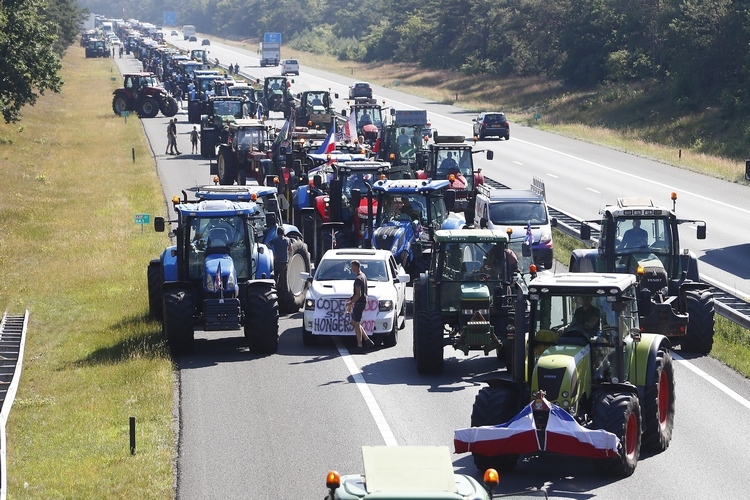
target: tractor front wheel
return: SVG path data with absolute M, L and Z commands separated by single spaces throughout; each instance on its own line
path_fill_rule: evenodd
M 422 374 L 438 374 L 443 372 L 444 358 L 443 332 L 444 328 L 442 314 L 438 311 L 418 311 L 416 315 L 414 333 L 415 337 L 414 341 L 415 355 L 418 372 Z
M 642 449 L 661 452 L 667 449 L 670 443 L 674 424 L 675 408 L 675 386 L 673 362 L 669 351 L 661 349 L 658 353 L 654 364 L 655 374 L 652 384 L 646 386 L 644 392 L 643 417 L 643 434 Z
M 246 303 L 249 310 L 246 313 L 244 332 L 250 350 L 257 353 L 272 354 L 278 352 L 278 321 L 279 317 L 278 300 L 276 289 L 272 282 L 252 282 L 248 283 Z
M 194 301 L 192 290 L 186 289 L 176 289 L 163 292 L 163 320 L 162 327 L 164 335 L 172 352 L 176 354 L 188 353 L 191 350 L 194 339 L 194 327 L 193 323 Z
M 609 431 L 618 437 L 620 444 L 617 457 L 594 459 L 594 466 L 599 474 L 618 477 L 629 477 L 635 471 L 640 455 L 642 432 L 641 410 L 637 396 L 631 393 L 610 393 L 600 392 L 594 395 L 593 410 L 593 420 L 595 428 Z
M 170 96 L 165 96 L 162 100 L 160 104 L 160 109 L 162 114 L 166 117 L 172 117 L 177 114 L 178 110 L 178 104 L 175 98 Z
M 300 277 L 301 272 L 311 273 L 311 266 L 310 255 L 308 251 L 307 246 L 301 239 L 295 238 L 291 239 L 292 252 L 286 267 L 278 277 L 278 285 L 279 307 L 280 312 L 284 314 L 291 313 L 296 313 L 303 305 L 308 286 L 307 281 L 303 281 Z
M 713 293 L 709 290 L 696 290 L 686 292 L 687 309 L 689 316 L 689 321 L 686 335 L 680 341 L 681 346 L 684 350 L 701 354 L 706 355 L 710 353 L 712 349 L 714 333 L 715 311 Z
M 471 421 L 471 427 L 497 425 L 510 421 L 519 410 L 519 390 L 509 387 L 488 387 L 481 388 L 476 397 L 472 410 Z M 494 468 L 500 471 L 509 471 L 516 467 L 519 454 L 503 454 L 495 455 L 472 453 L 475 465 L 482 472 L 489 468 Z

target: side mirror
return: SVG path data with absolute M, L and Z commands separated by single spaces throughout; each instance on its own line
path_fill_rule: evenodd
M 395 108 L 391 108 L 390 110 L 390 114 L 391 116 L 395 116 L 396 112 Z
M 480 228 L 482 229 L 486 229 L 488 226 L 488 219 L 484 217 L 483 216 L 480 220 Z
M 397 277 L 397 281 L 403 283 L 407 283 L 411 280 L 410 275 L 406 274 L 399 274 Z
M 697 239 L 705 239 L 706 237 L 706 224 L 704 223 L 697 226 Z
M 556 218 L 552 218 L 551 217 L 550 222 L 551 227 L 557 227 L 558 223 Z
M 641 316 L 648 316 L 652 313 L 653 305 L 652 301 L 651 292 L 649 289 L 641 289 L 639 293 L 639 311 Z
M 494 158 L 494 152 L 491 150 L 487 150 L 486 155 L 486 159 L 489 160 L 493 160 Z
M 583 240 L 590 240 L 591 238 L 591 228 L 586 222 L 582 222 L 580 229 L 580 233 L 582 241 Z
M 265 222 L 266 228 L 270 228 L 276 226 L 277 224 L 276 212 L 267 212 L 265 216 Z
M 322 179 L 321 175 L 317 174 L 316 174 L 313 179 L 313 184 L 315 188 L 320 189 L 322 185 Z
M 164 232 L 165 230 L 165 220 L 162 216 L 158 216 L 154 218 L 154 230 L 157 232 Z
M 444 201 L 447 211 L 453 211 L 455 205 L 456 197 L 456 191 L 452 189 L 449 189 L 445 191 Z
M 339 94 L 338 93 L 334 93 L 334 98 L 337 99 L 339 98 Z

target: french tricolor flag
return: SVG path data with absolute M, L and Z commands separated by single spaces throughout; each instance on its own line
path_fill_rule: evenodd
M 617 436 L 605 430 L 593 430 L 582 427 L 570 414 L 560 407 L 552 404 L 546 429 L 544 444 L 540 443 L 537 433 L 531 403 L 511 420 L 505 423 L 493 426 L 483 426 L 454 430 L 454 445 L 456 454 L 470 452 L 486 456 L 522 454 L 530 454 L 542 451 L 592 458 L 612 458 L 617 456 L 619 441 Z
M 333 152 L 335 149 L 335 143 L 336 123 L 334 119 L 328 135 L 323 143 L 320 147 L 316 152 L 316 154 L 327 154 Z

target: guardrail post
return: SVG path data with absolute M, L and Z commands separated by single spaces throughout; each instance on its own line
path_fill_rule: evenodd
M 746 165 L 745 176 L 745 180 L 750 181 L 750 159 L 746 159 Z
M 135 425 L 136 420 L 134 416 L 129 417 L 130 437 L 130 451 L 131 455 L 135 455 L 136 446 L 136 442 Z

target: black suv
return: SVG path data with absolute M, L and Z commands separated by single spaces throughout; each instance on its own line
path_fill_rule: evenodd
M 509 129 L 509 123 L 503 112 L 482 112 L 477 118 L 473 119 L 473 135 L 481 140 L 489 136 L 495 136 L 509 140 L 510 136 Z
M 349 87 L 349 99 L 362 98 L 366 98 L 371 99 L 373 94 L 372 88 L 369 83 L 365 82 L 356 82 Z

